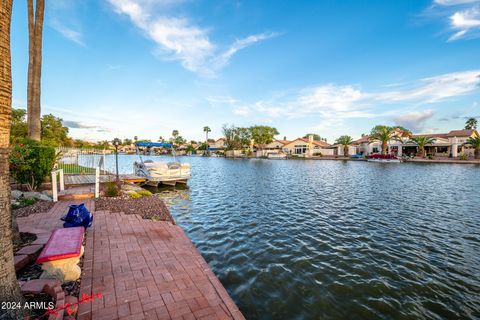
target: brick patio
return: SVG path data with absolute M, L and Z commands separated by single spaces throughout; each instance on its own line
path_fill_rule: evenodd
M 97 211 L 94 215 L 93 227 L 87 231 L 85 253 L 82 273 L 81 294 L 102 294 L 101 298 L 80 305 L 78 320 L 96 319 L 245 319 L 222 285 L 180 227 L 167 222 L 157 222 L 143 219 L 139 216 Z M 49 212 L 18 219 L 19 226 L 22 232 L 43 230 L 48 231 L 61 227 L 62 223 L 59 219 L 67 210 L 68 205 L 76 202 L 59 201 Z M 85 200 L 86 207 L 93 211 L 93 201 Z

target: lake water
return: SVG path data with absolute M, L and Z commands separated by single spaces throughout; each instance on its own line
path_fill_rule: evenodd
M 178 224 L 182 226 L 248 319 L 441 319 L 480 318 L 480 166 L 435 164 L 388 164 L 334 161 L 233 160 L 220 158 L 182 157 L 182 161 L 192 163 L 192 177 L 187 190 L 163 191 L 158 195 L 166 200 Z M 133 156 L 120 156 L 121 171 L 130 173 Z

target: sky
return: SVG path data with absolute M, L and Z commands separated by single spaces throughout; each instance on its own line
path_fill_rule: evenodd
M 43 42 L 41 114 L 51 113 L 63 119 L 72 137 L 90 140 L 110 140 L 115 137 L 149 139 L 169 138 L 174 128 L 188 140 L 204 140 L 203 126 L 212 128 L 211 137 L 221 137 L 223 123 L 238 126 L 267 125 L 276 127 L 281 134 L 276 138 L 294 139 L 307 133 L 316 133 L 332 142 L 345 133 L 356 138 L 378 124 L 404 126 L 417 133 L 434 133 L 463 128 L 466 118 L 480 116 L 480 0 L 364 0 L 323 1 L 147 0 L 46 0 Z M 26 1 L 14 1 L 12 21 L 12 40 L 13 107 L 26 108 L 27 94 L 28 38 Z

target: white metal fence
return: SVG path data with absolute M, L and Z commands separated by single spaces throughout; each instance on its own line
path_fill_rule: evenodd
M 96 168 L 100 168 L 100 174 L 108 174 L 105 164 L 105 155 L 111 150 L 87 148 L 65 148 L 63 147 L 55 149 L 58 155 L 57 165 L 57 169 L 63 169 L 64 174 L 95 174 Z

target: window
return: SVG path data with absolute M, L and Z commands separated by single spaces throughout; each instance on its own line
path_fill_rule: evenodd
M 305 154 L 307 149 L 307 145 L 295 145 L 294 148 L 294 153 L 297 154 Z

